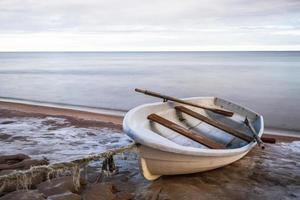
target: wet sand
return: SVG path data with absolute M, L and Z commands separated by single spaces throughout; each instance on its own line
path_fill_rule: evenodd
M 72 160 L 83 157 L 89 154 L 98 153 L 113 148 L 122 146 L 134 142 L 122 132 L 121 126 L 117 124 L 106 122 L 85 120 L 72 117 L 60 116 L 50 116 L 43 114 L 34 114 L 2 109 L 0 111 L 0 146 L 6 146 L 0 149 L 0 154 L 17 154 L 21 153 L 26 154 L 36 159 L 46 158 L 51 162 L 60 162 Z
M 138 164 L 138 152 L 134 150 L 115 157 L 115 163 L 119 172 L 112 176 L 108 177 L 101 175 L 102 162 L 94 162 L 89 164 L 86 170 L 85 179 L 80 192 L 71 191 L 71 195 L 77 198 L 88 199 L 300 199 L 300 141 L 294 141 L 298 138 L 271 136 L 276 138 L 278 143 L 274 144 L 266 144 L 266 150 L 255 148 L 242 159 L 232 164 L 222 168 L 206 172 L 187 175 L 171 176 L 165 176 L 153 182 L 148 181 L 143 178 L 139 171 Z M 79 133 L 87 133 L 91 130 L 104 130 L 101 137 L 97 138 L 99 141 L 103 139 L 104 145 L 111 142 L 109 134 L 116 134 L 109 130 L 114 130 L 121 135 L 121 126 L 110 123 L 102 123 L 67 117 L 57 116 L 49 119 L 47 115 L 22 113 L 16 111 L 0 110 L 0 119 L 2 119 L 0 126 L 1 141 L 6 141 L 11 137 L 13 137 L 13 133 L 7 133 L 5 127 L 10 124 L 18 123 L 23 120 L 23 127 L 33 126 L 25 123 L 27 118 L 44 119 L 44 123 L 33 124 L 38 125 L 37 130 L 42 128 L 44 133 L 59 130 L 64 130 L 71 127 L 73 131 L 79 131 Z M 52 194 L 46 193 L 44 188 L 45 182 L 44 185 L 33 188 L 29 192 L 35 192 L 37 196 L 44 196 L 39 199 L 45 199 L 53 194 L 58 195 L 67 191 L 59 190 L 54 188 Z M 0 198 L 1 199 L 12 199 L 21 194 L 11 193 Z M 23 144 L 17 139 L 9 142 L 24 147 L 29 144 Z M 48 187 L 54 187 L 56 182 L 48 182 Z M 25 191 L 21 195 L 25 196 L 33 194 Z M 63 123 L 59 123 L 60 119 L 64 119 Z M 118 146 L 124 144 L 117 142 Z M 98 183 L 94 182 L 98 179 Z

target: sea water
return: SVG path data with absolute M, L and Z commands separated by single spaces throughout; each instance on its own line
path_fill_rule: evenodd
M 0 53 L 0 96 L 59 103 L 116 109 L 125 111 L 143 103 L 159 101 L 161 100 L 133 92 L 135 88 L 143 88 L 178 97 L 205 96 L 216 96 L 230 100 L 250 108 L 262 114 L 265 118 L 265 127 L 296 131 L 300 130 L 300 52 L 296 51 L 292 52 L 275 51 L 277 52 L 54 52 Z

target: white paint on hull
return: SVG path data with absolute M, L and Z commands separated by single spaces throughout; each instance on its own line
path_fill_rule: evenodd
M 140 168 L 144 177 L 148 180 L 154 180 L 158 178 L 162 175 L 172 175 L 185 174 L 196 173 L 211 170 L 228 165 L 240 159 L 249 152 L 248 151 L 241 154 L 236 155 L 232 156 L 205 156 L 201 157 L 197 156 L 190 156 L 168 152 L 158 150 L 148 147 L 141 145 L 139 149 L 140 155 Z

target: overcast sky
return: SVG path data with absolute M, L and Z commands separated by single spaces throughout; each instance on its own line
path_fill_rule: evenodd
M 0 0 L 0 51 L 131 51 L 194 50 L 300 50 L 300 0 L 80 0 Z

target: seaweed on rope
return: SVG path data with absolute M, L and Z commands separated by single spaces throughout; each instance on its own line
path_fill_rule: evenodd
M 85 166 L 87 164 L 92 161 L 97 161 L 102 159 L 106 159 L 114 155 L 122 153 L 127 151 L 136 147 L 136 143 L 132 143 L 132 144 L 118 148 L 111 149 L 107 151 L 97 154 L 91 155 L 78 159 L 68 162 L 55 163 L 47 165 L 33 166 L 27 170 L 15 170 L 9 174 L 0 176 L 0 193 L 4 191 L 7 185 L 15 185 L 16 189 L 28 189 L 31 187 L 33 178 L 39 176 L 45 176 L 47 180 L 49 180 L 54 177 L 58 174 L 61 174 L 66 171 L 70 171 L 73 176 L 73 183 L 76 189 L 79 189 L 80 185 L 80 170 L 81 166 Z

